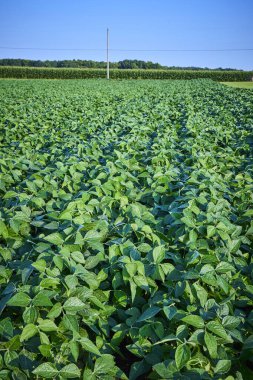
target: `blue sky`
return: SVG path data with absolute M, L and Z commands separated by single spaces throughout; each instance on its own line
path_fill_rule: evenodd
M 1 21 L 0 26 L 0 47 L 24 47 L 69 49 L 67 48 L 102 49 L 106 48 L 106 27 L 110 28 L 110 48 L 115 49 L 214 49 L 253 48 L 253 0 L 104 0 L 0 0 Z M 252 51 L 200 52 L 110 52 L 110 60 L 135 59 L 149 60 L 167 65 L 211 67 L 230 67 L 242 69 L 253 69 L 253 49 Z M 106 60 L 105 51 L 91 51 L 13 50 L 0 48 L 0 58 L 57 59 L 83 59 Z

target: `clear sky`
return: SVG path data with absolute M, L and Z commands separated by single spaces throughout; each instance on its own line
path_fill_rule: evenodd
M 1 47 L 25 48 L 92 49 L 106 49 L 106 27 L 110 28 L 110 48 L 115 49 L 235 49 L 253 48 L 253 0 L 76 0 L 0 0 L 0 12 L 1 16 L 0 31 L 0 58 L 55 59 L 83 59 L 106 60 L 106 54 L 104 50 L 98 51 L 44 50 L 13 50 Z M 110 60 L 134 59 L 149 60 L 171 66 L 229 67 L 243 69 L 253 69 L 253 50 L 247 51 L 192 52 L 110 51 Z

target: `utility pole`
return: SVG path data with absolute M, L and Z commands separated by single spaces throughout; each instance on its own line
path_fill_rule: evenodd
M 107 27 L 107 80 L 109 80 L 109 30 Z

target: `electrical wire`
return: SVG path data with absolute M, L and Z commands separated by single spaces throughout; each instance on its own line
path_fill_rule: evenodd
M 107 49 L 92 49 L 74 48 L 47 48 L 29 47 L 0 47 L 0 49 L 17 50 L 41 50 L 58 51 L 104 51 Z
M 233 52 L 240 51 L 253 51 L 253 48 L 230 48 L 226 49 L 108 49 L 109 51 L 120 52 L 226 52 L 235 51 Z M 17 50 L 38 50 L 43 51 L 41 50 L 54 51 L 106 51 L 106 49 L 101 49 L 79 48 L 50 48 L 28 47 L 8 47 L 0 46 L 0 49 Z

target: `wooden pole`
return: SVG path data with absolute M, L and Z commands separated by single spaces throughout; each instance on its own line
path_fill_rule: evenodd
M 109 30 L 107 27 L 107 79 L 108 81 L 110 77 L 109 70 Z

